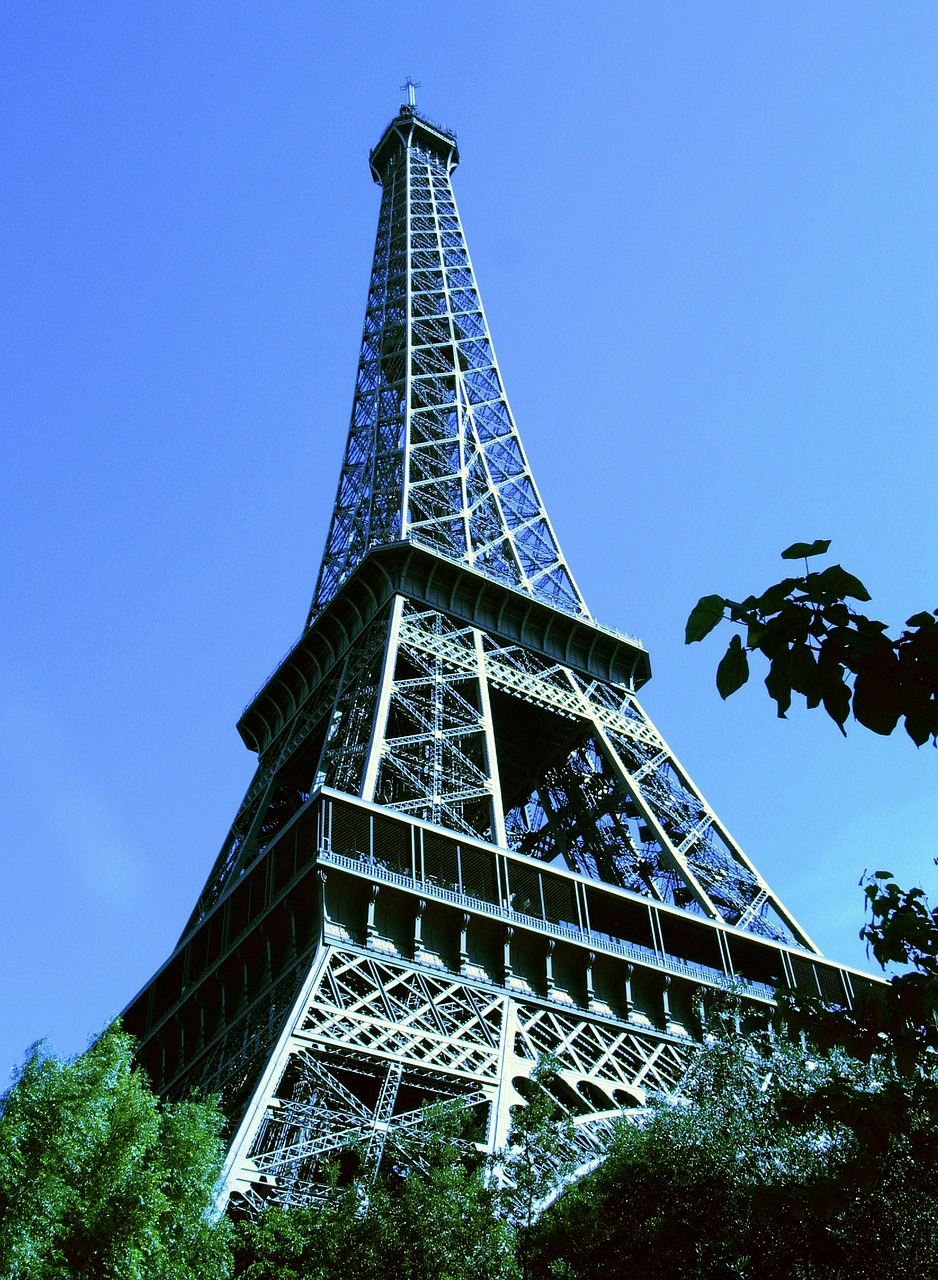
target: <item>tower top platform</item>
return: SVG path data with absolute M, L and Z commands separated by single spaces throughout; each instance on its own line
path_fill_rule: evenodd
M 451 175 L 460 161 L 455 133 L 421 115 L 414 107 L 402 103 L 398 114 L 387 127 L 369 157 L 371 171 L 376 183 L 383 185 L 391 161 L 400 151 L 415 147 L 437 157 Z

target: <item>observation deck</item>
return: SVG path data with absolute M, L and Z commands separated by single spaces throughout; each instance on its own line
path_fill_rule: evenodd
M 369 156 L 370 167 L 375 182 L 383 185 L 392 159 L 400 150 L 413 147 L 428 152 L 437 157 L 450 175 L 459 164 L 459 154 L 455 134 L 421 116 L 413 107 L 402 105 L 398 115 L 388 126 Z

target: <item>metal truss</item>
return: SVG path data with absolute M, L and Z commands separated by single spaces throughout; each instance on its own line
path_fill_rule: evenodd
M 188 927 L 193 928 L 321 783 L 433 823 L 550 861 L 560 858 L 570 869 L 776 940 L 813 945 L 723 827 L 641 708 L 632 689 L 592 679 L 527 647 L 396 596 L 261 756 L 258 772 Z M 310 622 L 314 621 L 372 547 L 412 541 L 563 610 L 590 618 L 560 553 L 528 468 L 502 385 L 449 180 L 456 161 L 455 141 L 406 107 L 371 157 L 383 194 L 350 434 Z
M 234 885 L 310 795 L 315 786 L 327 782 L 355 794 L 361 784 L 367 733 L 362 731 L 373 715 L 378 686 L 379 660 L 387 639 L 386 617 L 380 614 L 359 642 L 318 687 L 291 724 L 289 731 L 262 756 L 259 766 L 182 937 L 186 937 L 208 913 L 226 889 Z
M 263 787 L 254 784 L 201 901 L 202 914 L 237 879 L 320 784 L 547 862 L 559 859 L 573 871 L 777 941 L 814 946 L 717 818 L 628 688 L 585 678 L 565 666 L 397 596 L 389 612 L 370 628 L 345 660 L 340 675 L 324 684 L 332 703 L 313 697 L 319 725 L 305 708 L 277 753 L 280 767 L 268 766 Z
M 576 1161 L 583 1169 L 596 1159 L 618 1118 L 679 1084 L 691 1035 L 702 1035 L 701 989 L 734 987 L 758 1010 L 783 986 L 850 1005 L 856 976 L 826 962 L 711 809 L 636 698 L 651 669 L 642 645 L 594 623 L 569 572 L 533 481 L 503 388 L 452 191 L 456 139 L 405 106 L 370 156 L 383 192 L 349 436 L 323 560 L 305 632 L 244 713 L 238 729 L 259 755 L 257 771 L 176 950 L 126 1012 L 125 1025 L 141 1038 L 140 1058 L 166 1097 L 219 1092 L 232 1127 L 222 1198 L 246 1211 L 307 1202 L 325 1193 L 334 1162 L 354 1158 L 371 1175 L 388 1156 L 418 1162 L 427 1101 L 470 1110 L 481 1151 L 503 1150 L 514 1109 L 529 1100 L 535 1064 L 546 1054 L 561 1064 L 549 1091 L 572 1123 Z
M 433 705 L 434 727 L 423 732 L 428 751 L 441 731 L 474 732 L 480 745 L 489 737 L 494 746 L 487 790 L 494 800 L 489 826 L 474 831 L 495 840 L 497 815 L 502 814 L 508 847 L 549 862 L 561 855 L 571 869 L 781 941 L 808 939 L 723 827 L 644 712 L 631 690 L 584 679 L 517 646 L 504 646 L 491 636 L 452 624 L 438 613 L 405 606 L 399 641 L 410 657 L 422 653 L 433 660 L 433 681 L 425 685 L 424 723 L 428 725 Z M 475 695 L 475 717 L 447 718 L 441 690 L 467 681 L 487 691 Z M 521 742 L 515 741 L 509 723 L 521 710 L 520 701 L 543 712 Z M 469 772 L 462 761 L 452 761 L 451 777 L 479 798 L 484 794 L 477 764 Z M 497 695 L 509 695 L 500 723 L 487 719 L 486 712 Z M 464 821 L 436 812 L 430 820 L 465 831 Z M 378 801 L 397 808 L 394 795 L 377 793 Z M 412 805 L 411 810 L 429 818 L 426 806 Z
M 456 628 L 438 612 L 419 614 L 399 597 L 398 624 L 394 649 L 389 653 L 386 715 L 376 730 L 373 791 L 363 797 L 467 834 L 496 838 L 496 787 L 492 774 L 495 757 L 490 718 L 485 715 L 484 659 L 478 635 L 470 628 Z M 428 631 L 438 643 L 422 643 Z M 455 657 L 445 650 L 457 650 Z
M 567 611 L 588 616 L 537 492 L 504 390 L 449 178 L 455 165 L 454 143 L 405 110 L 396 123 L 400 144 L 377 173 L 383 192 L 350 429 L 333 515 L 309 620 L 314 619 L 370 548 L 401 540 L 415 541 Z
M 315 963 L 316 978 L 295 1010 L 262 1085 L 256 1091 L 228 1157 L 224 1175 L 225 1195 L 250 1213 L 270 1203 L 288 1206 L 320 1198 L 329 1190 L 329 1165 L 350 1155 L 367 1171 L 375 1172 L 386 1144 L 393 1143 L 397 1158 L 420 1163 L 419 1131 L 427 1122 L 426 1102 L 445 1102 L 473 1113 L 479 1122 L 478 1147 L 495 1153 L 507 1139 L 511 1109 L 524 1104 L 532 1086 L 530 1076 L 540 1056 L 555 1055 L 563 1064 L 558 1077 L 547 1086 L 559 1111 L 571 1118 L 575 1160 L 585 1165 L 601 1151 L 623 1109 L 642 1107 L 648 1092 L 673 1091 L 685 1071 L 687 1045 L 643 1027 L 519 999 L 506 990 L 422 966 L 326 942 Z

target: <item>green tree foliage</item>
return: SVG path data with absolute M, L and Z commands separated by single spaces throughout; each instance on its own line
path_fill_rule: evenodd
M 228 1274 L 227 1223 L 213 1225 L 208 1212 L 221 1161 L 221 1116 L 211 1103 L 159 1104 L 133 1060 L 133 1039 L 114 1026 L 107 1030 L 78 1058 L 65 1062 L 35 1045 L 10 1089 L 0 1100 L 0 1274 L 7 1280 L 191 1280 L 220 1280 Z
M 750 1277 L 754 1280 L 864 1280 L 902 1274 L 925 1280 L 938 1275 L 938 1160 L 915 1135 L 938 1138 L 936 1114 L 921 1111 L 871 1150 L 865 1121 L 881 1095 L 896 1084 L 895 1065 L 878 1055 L 863 1063 L 838 1048 L 824 1050 L 795 1038 L 764 1034 L 743 1039 L 727 1025 L 698 1051 L 677 1100 L 655 1099 L 643 1124 L 621 1124 L 604 1165 L 560 1197 L 529 1231 L 530 1276 L 585 1280 L 634 1275 L 656 1280 Z
M 515 1280 L 514 1229 L 502 1211 L 501 1196 L 474 1146 L 464 1135 L 465 1117 L 445 1108 L 430 1108 L 420 1133 L 410 1135 L 405 1149 L 387 1148 L 383 1165 L 386 1172 L 375 1182 L 359 1174 L 342 1188 L 336 1175 L 331 1194 L 322 1204 L 294 1210 L 268 1209 L 254 1222 L 237 1223 L 234 1247 L 235 1275 L 246 1280 L 369 1280 L 384 1275 L 410 1280 Z
M 501 1189 L 502 1212 L 517 1230 L 513 1240 L 517 1260 L 523 1280 L 527 1280 L 530 1270 L 528 1242 L 531 1228 L 536 1221 L 544 1204 L 576 1169 L 576 1149 L 572 1123 L 550 1093 L 550 1086 L 559 1073 L 561 1063 L 551 1055 L 543 1055 L 532 1073 L 528 1084 L 526 1105 L 515 1110 L 505 1149 L 493 1163 L 493 1170 Z
M 930 907 L 921 889 L 901 890 L 889 872 L 877 872 L 867 880 L 865 891 L 869 916 L 860 934 L 883 967 L 898 962 L 903 968 L 887 985 L 864 991 L 849 1010 L 827 1008 L 818 1002 L 789 995 L 781 1001 L 788 1027 L 808 1036 L 826 1051 L 837 1045 L 860 1063 L 877 1067 L 880 1084 L 871 1095 L 847 1090 L 818 1093 L 806 1104 L 864 1134 L 864 1149 L 871 1170 L 881 1155 L 897 1143 L 923 1169 L 938 1162 L 938 912 Z
M 888 870 L 868 877 L 864 889 L 869 917 L 860 934 L 880 966 L 901 965 L 888 986 L 868 992 L 851 1010 L 834 1010 L 790 996 L 781 1003 L 790 1029 L 813 1040 L 824 1053 L 849 1053 L 855 1072 L 867 1072 L 866 1088 L 838 1076 L 787 1101 L 786 1123 L 819 1124 L 853 1136 L 847 1163 L 840 1173 L 841 1190 L 854 1198 L 839 1204 L 840 1224 L 849 1226 L 851 1209 L 862 1204 L 867 1214 L 867 1237 L 858 1241 L 857 1274 L 890 1274 L 901 1266 L 915 1275 L 936 1275 L 938 1244 L 927 1206 L 938 1156 L 938 909 L 930 907 L 921 888 L 902 889 Z M 886 635 L 886 625 L 856 612 L 847 600 L 869 601 L 865 586 L 837 565 L 812 573 L 807 560 L 827 552 L 829 540 L 794 545 L 782 553 L 784 559 L 805 559 L 805 576 L 787 579 L 739 603 L 720 596 L 703 596 L 687 620 L 686 643 L 698 642 L 725 618 L 743 628 L 746 636 L 734 635 L 717 671 L 718 690 L 725 699 L 749 679 L 748 654 L 760 651 L 770 663 L 765 683 L 782 717 L 790 706 L 793 690 L 804 695 L 809 708 L 823 705 L 842 730 L 851 708 L 859 723 L 888 736 L 901 721 L 917 745 L 938 740 L 938 611 L 915 613 L 896 640 Z M 900 1258 L 901 1248 L 919 1255 Z
M 554 1056 L 545 1054 L 540 1058 L 528 1082 L 526 1106 L 515 1108 L 505 1150 L 494 1164 L 510 1216 L 521 1225 L 529 1225 L 536 1218 L 541 1204 L 576 1167 L 575 1139 L 571 1122 L 550 1093 L 550 1086 L 559 1074 L 561 1064 Z
M 422 1135 L 418 1167 L 411 1166 L 405 1176 L 385 1183 L 386 1204 L 393 1215 L 410 1260 L 398 1273 L 410 1280 L 474 1280 L 482 1275 L 497 1280 L 513 1280 L 516 1275 L 513 1230 L 505 1215 L 497 1183 L 489 1175 L 489 1168 L 466 1133 L 467 1118 L 445 1107 L 434 1112 Z M 401 1152 L 398 1167 L 407 1170 L 408 1151 Z
M 902 1082 L 905 1099 L 896 1098 L 897 1109 L 903 1114 L 916 1106 L 911 1094 L 916 1092 L 921 1106 L 938 1113 L 938 908 L 931 908 L 921 888 L 903 890 L 888 871 L 877 872 L 868 878 L 864 887 L 869 918 L 860 932 L 870 952 L 883 968 L 895 963 L 902 966 L 887 985 L 859 991 L 851 1010 L 826 1008 L 816 1000 L 808 1000 L 789 994 L 782 999 L 788 1021 L 826 1048 L 838 1044 L 863 1063 L 877 1057 L 887 1060 L 896 1079 Z M 900 1118 L 891 1119 L 883 1106 L 883 1122 L 899 1128 Z
M 333 1186 L 332 1194 L 323 1203 L 289 1209 L 270 1206 L 255 1220 L 240 1220 L 235 1227 L 233 1244 L 234 1274 L 247 1280 L 297 1280 L 301 1278 L 358 1280 L 381 1275 L 385 1267 L 393 1268 L 395 1251 L 393 1235 L 386 1224 L 369 1212 L 369 1203 L 357 1183 L 343 1190 Z
M 549 1192 L 572 1166 L 570 1136 L 547 1091 L 532 1090 L 530 1105 L 515 1117 L 514 1140 L 493 1165 L 483 1165 L 452 1113 L 439 1112 L 388 1161 L 391 1171 L 373 1184 L 361 1175 L 343 1187 L 336 1183 L 324 1204 L 291 1211 L 272 1209 L 236 1227 L 236 1274 L 244 1280 L 364 1280 L 385 1274 L 412 1280 L 594 1280 L 633 1275 L 656 1280 L 848 1280 L 880 1280 L 882 1276 L 938 1277 L 938 1113 L 916 1097 L 911 1078 L 887 1049 L 862 1058 L 808 1041 L 791 1010 L 783 1010 L 772 1027 L 740 1036 L 731 1007 L 711 1021 L 711 1035 L 695 1052 L 677 1098 L 654 1098 L 643 1121 L 620 1123 L 603 1164 L 543 1208 Z
M 787 579 L 739 603 L 717 595 L 703 596 L 687 620 L 685 642 L 700 641 L 725 619 L 742 627 L 746 639 L 735 633 L 716 673 L 720 694 L 726 698 L 749 679 L 748 655 L 760 651 L 770 663 L 765 683 L 782 717 L 790 705 L 793 690 L 804 695 L 809 709 L 822 705 L 842 729 L 852 706 L 854 718 L 880 734 L 890 734 L 902 718 L 908 733 L 919 746 L 930 738 L 938 744 L 938 611 L 915 613 L 896 640 L 886 635 L 886 624 L 854 611 L 847 600 L 869 601 L 869 593 L 860 581 L 837 565 L 812 573 L 808 561 L 829 551 L 830 540 L 794 544 L 781 554 L 784 560 L 804 559 L 805 575 Z M 894 963 L 903 967 L 887 988 L 870 994 L 853 1011 L 830 1011 L 810 1002 L 787 1001 L 790 1019 L 824 1045 L 842 1044 L 862 1062 L 885 1056 L 897 1079 L 865 1112 L 872 1140 L 884 1142 L 903 1128 L 918 1133 L 912 1118 L 924 1110 L 938 1110 L 938 1094 L 934 1082 L 938 1052 L 938 909 L 930 908 L 921 888 L 902 889 L 889 871 L 877 871 L 864 886 L 869 917 L 861 932 L 873 957 L 884 967 Z
M 930 739 L 938 746 L 938 610 L 914 614 L 896 639 L 886 635 L 887 625 L 856 611 L 847 601 L 870 601 L 865 585 L 837 564 L 812 572 L 807 561 L 828 551 L 830 540 L 794 544 L 782 553 L 783 560 L 804 559 L 805 574 L 787 578 L 740 603 L 715 594 L 702 597 L 689 616 L 684 637 L 688 644 L 701 640 L 725 619 L 739 626 L 744 634 L 734 634 L 717 669 L 716 684 L 724 700 L 749 680 L 749 654 L 760 653 L 770 662 L 765 684 L 784 719 L 795 692 L 804 695 L 808 708 L 822 706 L 843 731 L 851 708 L 855 719 L 878 734 L 890 735 L 901 719 L 909 736 L 920 746 Z

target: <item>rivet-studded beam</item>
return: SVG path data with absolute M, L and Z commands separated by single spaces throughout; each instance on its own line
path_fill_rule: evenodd
M 579 1157 L 588 1164 L 617 1111 L 642 1104 L 645 1089 L 670 1090 L 680 1074 L 687 1042 L 705 1025 L 704 992 L 732 990 L 753 1009 L 765 1008 L 780 986 L 850 1006 L 862 978 L 798 948 L 576 873 L 332 790 L 320 789 L 279 830 L 193 930 L 126 1013 L 126 1026 L 140 1038 L 141 1059 L 166 1097 L 186 1097 L 193 1089 L 220 1094 L 232 1124 L 227 1190 L 246 1206 L 301 1202 L 322 1192 L 327 1163 L 353 1148 L 374 1172 L 387 1145 L 419 1163 L 412 1135 L 422 1122 L 421 1101 L 447 1101 L 473 1113 L 477 1142 L 492 1153 L 506 1140 L 511 1109 L 529 1095 L 531 1071 L 542 1055 L 553 1054 L 562 1064 L 556 1098 L 576 1122 Z
M 651 676 L 648 653 L 639 641 L 584 618 L 564 613 L 521 591 L 491 579 L 478 570 L 444 558 L 413 543 L 398 543 L 372 549 L 293 647 L 243 713 L 237 727 L 249 749 L 262 753 L 270 747 L 325 673 L 354 642 L 366 625 L 399 594 L 559 661 L 585 675 L 639 689 Z

